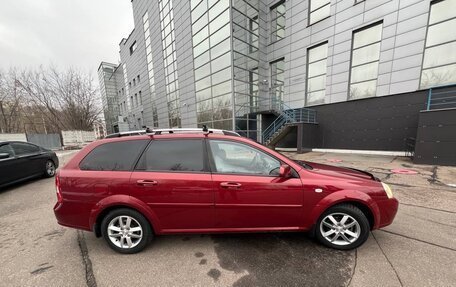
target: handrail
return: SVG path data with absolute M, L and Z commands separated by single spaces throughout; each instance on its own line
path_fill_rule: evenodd
M 456 108 L 456 84 L 452 84 L 454 85 L 449 85 L 433 87 L 429 88 L 427 101 L 426 106 L 426 110 L 438 109 L 447 108 Z M 442 91 L 443 89 L 454 88 L 454 89 Z M 444 96 L 439 96 L 440 95 L 446 95 Z M 446 96 L 449 94 L 451 96 Z
M 279 104 L 280 108 L 281 106 L 280 115 L 262 132 L 262 142 L 265 143 L 280 129 L 285 125 L 291 123 L 316 123 L 316 111 L 308 108 L 296 108 L 294 109 L 285 104 L 282 100 Z

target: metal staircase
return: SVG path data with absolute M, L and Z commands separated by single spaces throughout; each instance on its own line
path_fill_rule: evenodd
M 278 114 L 277 118 L 262 132 L 262 144 L 269 146 L 273 146 L 286 135 L 293 125 L 300 123 L 317 123 L 316 118 L 316 111 L 311 109 L 306 108 L 302 108 L 292 109 L 282 102 L 278 105 L 279 109 L 274 109 Z

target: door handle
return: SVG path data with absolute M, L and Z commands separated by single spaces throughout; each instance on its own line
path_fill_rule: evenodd
M 158 185 L 158 182 L 154 180 L 137 180 L 137 185 L 144 186 L 154 186 Z
M 234 182 L 224 182 L 220 183 L 220 185 L 222 188 L 240 188 L 242 185 L 240 183 Z

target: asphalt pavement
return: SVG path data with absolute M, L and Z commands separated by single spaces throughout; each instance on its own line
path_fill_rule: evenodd
M 389 227 L 372 232 L 367 242 L 357 250 L 347 251 L 337 251 L 321 246 L 305 234 L 293 233 L 240 234 L 218 235 L 186 235 L 157 237 L 151 245 L 141 253 L 132 255 L 120 255 L 111 250 L 101 238 L 96 238 L 93 234 L 62 227 L 57 224 L 52 209 L 56 199 L 53 179 L 41 179 L 14 186 L 0 192 L 0 286 L 339 286 L 456 286 L 456 278 L 456 187 L 456 168 L 413 165 L 408 159 L 376 156 L 344 155 L 321 153 L 289 154 L 293 157 L 369 170 L 390 184 L 401 204 L 395 222 Z M 418 171 L 416 175 L 392 174 L 390 169 L 403 168 Z M 59 157 L 65 163 L 73 153 L 66 152 Z

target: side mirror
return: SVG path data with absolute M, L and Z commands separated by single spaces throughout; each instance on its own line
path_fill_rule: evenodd
M 279 176 L 285 178 L 291 177 L 291 168 L 290 166 L 286 164 L 282 164 L 280 167 L 279 172 Z
M 6 159 L 10 157 L 9 153 L 0 153 L 0 159 Z

